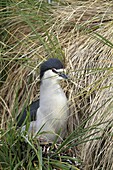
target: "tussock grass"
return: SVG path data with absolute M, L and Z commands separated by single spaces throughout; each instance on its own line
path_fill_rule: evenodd
M 70 165 L 63 157 L 73 157 L 74 161 L 80 162 L 78 167 L 76 163 L 70 167 L 73 169 L 89 169 L 93 170 L 106 169 L 113 170 L 113 113 L 113 95 L 112 78 L 113 64 L 112 60 L 113 48 L 113 20 L 113 10 L 112 1 L 76 1 L 73 3 L 57 3 L 49 4 L 44 1 L 6 1 L 6 4 L 1 4 L 0 37 L 1 35 L 0 60 L 0 111 L 2 148 L 0 151 L 1 155 L 0 159 L 1 169 L 15 169 L 23 168 L 31 169 L 35 167 L 37 169 L 51 169 L 54 167 L 58 169 L 69 169 Z M 16 132 L 14 124 L 15 118 L 20 111 L 24 107 L 39 96 L 39 64 L 49 57 L 58 57 L 63 61 L 70 76 L 70 81 L 66 84 L 63 85 L 69 99 L 70 109 L 70 115 L 68 125 L 68 133 L 70 134 L 56 150 L 45 157 L 42 153 L 42 148 L 40 144 L 30 138 L 27 142 L 27 149 L 20 150 L 21 144 L 26 139 L 20 132 Z M 64 150 L 69 151 L 69 149 L 74 150 L 74 153 L 63 155 Z M 38 161 L 33 161 L 34 157 L 36 157 Z M 28 157 L 31 152 L 31 159 Z M 25 159 L 21 158 L 22 154 Z M 82 166 L 81 165 L 81 160 L 83 161 Z

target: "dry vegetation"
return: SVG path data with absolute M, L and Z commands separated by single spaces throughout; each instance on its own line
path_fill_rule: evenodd
M 2 38 L 1 45 L 0 76 L 1 76 L 0 85 L 0 89 L 1 129 L 7 128 L 6 127 L 7 120 L 15 119 L 15 113 L 19 112 L 24 105 L 26 100 L 29 104 L 33 100 L 39 96 L 39 80 L 38 76 L 39 66 L 42 61 L 49 57 L 57 57 L 64 61 L 67 70 L 71 80 L 69 82 L 65 87 L 70 103 L 69 132 L 74 130 L 82 124 L 83 127 L 88 130 L 83 136 L 84 142 L 78 146 L 79 151 L 79 155 L 83 161 L 84 170 L 113 170 L 113 76 L 113 60 L 112 62 L 113 54 L 113 5 L 112 1 L 99 1 L 76 1 L 72 4 L 64 4 L 60 5 L 54 4 L 53 6 L 41 3 L 37 3 L 37 8 L 35 3 L 27 4 L 25 10 L 23 7 L 23 2 L 19 2 L 15 5 L 0 10 L 5 10 L 10 14 L 2 18 L 1 34 Z

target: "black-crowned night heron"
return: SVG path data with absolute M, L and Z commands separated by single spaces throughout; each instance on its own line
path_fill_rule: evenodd
M 44 131 L 49 132 L 47 133 L 42 135 L 43 140 L 52 141 L 54 140 L 56 135 L 58 135 L 59 130 L 61 130 L 61 134 L 60 137 L 64 139 L 67 129 L 68 107 L 67 100 L 67 99 L 59 83 L 59 81 L 63 79 L 67 79 L 67 77 L 64 73 L 64 69 L 63 65 L 58 58 L 51 58 L 41 64 L 40 71 L 40 78 L 41 82 L 40 87 L 40 99 L 36 101 L 31 104 L 29 109 L 30 111 L 30 118 L 31 122 L 30 123 L 29 132 L 33 132 L 33 134 L 36 134 L 41 128 L 41 132 Z M 27 115 L 27 111 L 25 110 L 23 114 L 19 117 L 18 116 L 18 121 L 17 125 L 21 127 Z M 23 125 L 22 130 L 26 129 Z

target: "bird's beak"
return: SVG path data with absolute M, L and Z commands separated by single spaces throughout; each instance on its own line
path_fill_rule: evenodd
M 52 71 L 61 77 L 65 79 L 68 79 L 68 76 L 65 74 L 63 73 L 66 72 L 65 69 L 59 69 L 59 71 L 53 68 Z
M 65 79 L 68 79 L 68 76 L 65 74 L 60 72 L 56 73 L 61 77 Z

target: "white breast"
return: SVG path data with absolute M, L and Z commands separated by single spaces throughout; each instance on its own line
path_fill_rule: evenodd
M 51 132 L 50 134 L 48 134 L 45 135 L 46 138 L 48 138 L 48 140 L 54 140 L 56 132 L 57 134 L 60 129 L 62 132 L 61 136 L 62 138 L 65 134 L 67 123 L 66 123 L 68 115 L 68 110 L 67 99 L 62 89 L 58 84 L 56 88 L 55 86 L 55 89 L 52 88 L 53 90 L 47 90 L 47 87 L 45 91 L 43 88 L 43 92 L 40 96 L 40 107 L 37 112 L 36 129 L 36 133 L 44 124 L 44 128 L 43 126 L 42 131 L 49 131 Z M 51 134 L 52 133 L 53 133 L 55 134 Z M 47 92 L 49 91 L 49 93 Z M 46 99 L 45 97 L 46 95 Z

